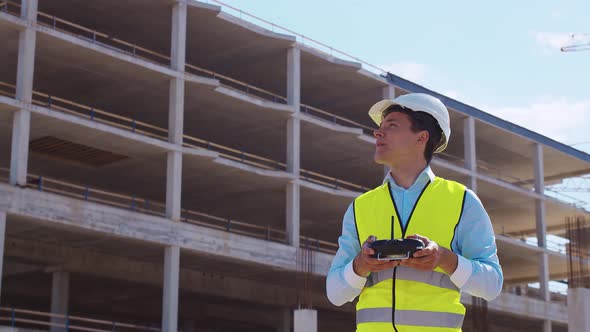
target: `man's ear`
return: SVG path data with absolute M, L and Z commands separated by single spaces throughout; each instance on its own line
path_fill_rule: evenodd
M 429 139 L 429 132 L 425 130 L 422 130 L 418 135 L 417 139 L 417 143 L 420 145 L 426 145 Z

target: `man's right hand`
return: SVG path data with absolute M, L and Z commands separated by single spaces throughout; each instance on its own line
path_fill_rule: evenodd
M 367 277 L 370 272 L 377 272 L 393 268 L 399 265 L 399 261 L 381 261 L 376 258 L 370 257 L 375 254 L 374 250 L 370 248 L 370 244 L 378 239 L 371 235 L 367 239 L 362 245 L 361 252 L 354 258 L 353 265 L 353 269 L 355 273 L 359 276 L 363 277 Z

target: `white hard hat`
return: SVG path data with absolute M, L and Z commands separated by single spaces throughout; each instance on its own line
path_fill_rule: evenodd
M 414 111 L 421 111 L 429 114 L 435 118 L 443 133 L 442 137 L 443 143 L 436 149 L 436 153 L 442 152 L 446 147 L 450 138 L 451 131 L 449 114 L 447 109 L 439 99 L 424 93 L 411 93 L 400 96 L 393 100 L 386 99 L 378 102 L 371 107 L 368 114 L 375 123 L 380 127 L 382 120 L 382 113 L 388 108 L 393 105 L 399 105 Z

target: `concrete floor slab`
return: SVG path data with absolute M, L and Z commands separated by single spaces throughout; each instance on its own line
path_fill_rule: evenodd
M 146 242 L 155 245 L 179 245 L 182 249 L 215 256 L 219 256 L 293 271 L 297 270 L 296 261 L 296 249 L 287 245 L 184 223 L 175 222 L 159 217 L 146 215 L 89 202 L 80 201 L 54 194 L 28 189 L 22 189 L 0 184 L 0 209 L 7 211 L 8 216 L 18 216 L 28 220 L 44 222 L 89 232 L 98 232 L 105 235 L 123 237 Z M 329 255 L 318 254 L 317 264 L 313 268 L 314 273 L 326 273 L 329 265 Z
M 27 25 L 25 21 L 20 19 L 13 11 L 13 7 L 11 7 L 11 12 L 8 12 L 0 11 L 0 28 L 7 28 L 15 31 L 19 31 L 25 29 Z

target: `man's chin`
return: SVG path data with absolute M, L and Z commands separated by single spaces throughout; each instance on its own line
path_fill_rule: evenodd
M 375 163 L 380 164 L 385 164 L 386 162 L 383 157 L 379 156 L 380 155 L 375 155 L 374 158 L 373 157 Z

